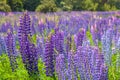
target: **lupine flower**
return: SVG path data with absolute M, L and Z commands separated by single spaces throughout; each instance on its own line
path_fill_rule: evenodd
M 46 19 L 46 26 L 49 30 L 55 28 L 55 22 L 51 20 Z
M 117 42 L 116 45 L 116 50 L 120 50 L 120 37 L 119 37 Z
M 110 29 L 105 32 L 107 33 L 104 33 L 101 40 L 102 44 L 102 51 L 104 54 L 105 63 L 108 65 L 112 64 L 111 63 L 112 49 L 111 51 L 112 39 L 112 30 Z
M 63 20 L 62 17 L 61 17 L 59 21 L 58 26 L 62 31 L 63 29 L 65 33 L 64 34 L 65 36 L 68 35 L 68 30 L 71 28 L 68 28 L 69 21 L 68 20 L 64 18 Z
M 54 47 L 58 54 L 65 54 L 64 49 L 64 33 L 62 31 L 58 31 L 58 32 L 54 34 L 53 38 L 54 42 Z
M 102 34 L 105 33 L 103 32 L 107 30 L 108 26 L 111 26 L 107 24 L 109 23 L 109 20 L 106 18 L 102 18 L 104 19 L 100 19 L 97 23 L 97 31 L 99 32 L 97 32 L 99 36 L 98 39 L 100 40 L 102 36 Z
M 96 25 L 95 23 L 92 27 L 91 25 L 91 31 L 90 29 L 92 36 L 92 40 L 93 38 L 94 44 L 98 45 L 97 44 L 97 41 L 96 43 L 97 37 L 97 32 Z
M 82 52 L 81 51 L 82 47 L 79 47 L 77 51 L 77 54 L 74 55 L 74 63 L 78 70 L 78 72 L 80 76 L 81 80 L 85 80 L 85 70 L 84 72 L 82 61 L 83 63 L 82 58 L 83 56 L 80 54 L 78 54 Z
M 58 74 L 58 80 L 66 80 L 66 69 L 65 58 L 63 54 L 59 54 L 56 58 L 56 67 L 55 65 L 57 76 Z
M 36 34 L 35 26 L 34 28 L 35 23 L 32 23 L 31 27 L 32 33 L 32 35 Z
M 24 38 L 27 38 L 28 35 L 31 36 L 31 20 L 29 15 L 27 14 L 29 13 L 25 13 L 24 15 L 20 17 L 20 25 L 18 33 L 18 34 L 20 40 L 23 36 L 27 36 Z M 26 39 L 26 40 L 27 40 L 28 39 Z
M 72 46 L 71 42 L 72 44 L 72 39 L 70 35 L 68 35 L 66 39 L 66 51 L 67 53 L 71 50 Z
M 3 34 L 4 32 L 7 33 L 8 29 L 11 29 L 9 30 L 13 32 L 12 24 L 10 22 L 6 22 L 3 27 Z
M 41 19 L 38 24 L 38 32 L 42 35 L 45 29 L 45 25 L 42 19 Z
M 104 64 L 101 65 L 100 74 L 101 72 L 100 79 L 98 80 L 108 80 L 108 67 Z
M 75 62 L 75 66 L 77 67 L 78 71 L 78 72 L 80 75 L 81 80 L 100 80 L 102 78 L 103 79 L 105 79 L 108 77 L 104 76 L 105 75 L 105 74 L 101 74 L 103 73 L 102 72 L 101 72 L 103 68 L 101 68 L 101 65 L 105 64 L 104 63 L 104 59 L 102 54 L 100 53 L 99 52 L 99 51 L 96 47 L 84 46 L 85 47 L 79 46 L 77 51 L 77 55 L 76 53 L 74 58 Z M 107 76 L 107 71 L 106 73 Z M 103 78 L 103 76 L 105 77 Z M 103 72 L 104 73 L 106 72 Z
M 18 35 L 19 37 L 20 50 L 22 57 L 22 59 L 26 69 L 28 70 L 29 75 L 36 74 L 39 72 L 38 69 L 38 56 L 35 45 L 32 43 L 31 38 L 31 28 L 30 23 L 31 25 L 30 17 L 27 12 L 21 17 L 20 21 L 20 25 L 18 34 L 20 35 Z
M 87 47 L 83 47 L 83 49 L 81 53 L 83 57 L 82 59 L 83 59 L 81 64 L 82 64 L 85 74 L 84 77 L 85 75 L 86 80 L 90 80 L 91 78 L 92 70 L 91 72 L 92 67 L 90 63 L 92 63 L 90 61 L 92 53 L 92 48 L 88 46 Z
M 46 33 L 48 36 L 51 30 L 52 28 L 53 30 L 55 26 L 55 22 L 51 20 L 48 20 L 46 17 L 45 21 L 46 21 L 45 27 Z
M 7 23 L 3 23 L 0 29 L 1 34 L 2 33 L 6 33 L 8 29 L 8 26 L 11 26 L 7 24 L 9 23 L 5 22 Z
M 54 76 L 54 70 L 55 72 L 54 67 L 54 48 L 52 38 L 52 36 L 50 36 L 49 39 L 48 38 L 45 44 L 45 49 L 44 60 L 46 68 L 45 67 L 46 71 L 46 75 L 48 76 L 52 76 L 50 77 Z
M 6 46 L 5 42 L 4 35 L 0 35 L 0 54 L 5 53 L 6 53 L 7 49 L 6 51 Z
M 92 73 L 93 77 L 93 80 L 100 80 L 101 76 L 101 71 L 100 73 L 101 67 L 101 65 L 104 64 L 103 55 L 102 56 L 99 52 L 98 54 L 98 50 L 95 58 L 94 73 Z M 104 75 L 103 73 L 102 75 Z M 95 51 L 96 51 L 96 50 L 95 49 Z
M 16 57 L 16 53 L 15 49 L 16 51 L 15 46 L 15 42 L 14 37 L 12 33 L 13 32 L 8 31 L 6 39 L 6 43 L 8 55 L 9 59 L 10 59 L 10 63 L 12 71 L 15 71 L 17 67 Z
M 43 58 L 45 52 L 45 48 L 43 47 L 45 47 L 44 42 L 44 38 L 42 37 L 37 36 L 37 43 L 38 53 L 41 59 L 42 58 L 43 60 L 44 56 Z
M 117 58 L 116 65 L 118 71 L 120 64 L 120 54 L 117 54 Z M 116 45 L 116 52 L 120 53 L 117 51 L 120 51 L 120 36 Z
M 74 63 L 74 59 L 73 52 L 69 52 L 68 55 L 68 68 L 67 72 L 68 70 L 67 74 L 68 80 L 77 80 L 77 74 L 76 69 L 77 71 L 75 64 Z
M 30 43 L 28 43 L 27 47 L 30 47 L 26 49 L 27 53 L 26 51 L 27 54 L 26 58 L 27 58 L 26 62 L 27 60 L 27 65 L 25 65 L 27 70 L 29 71 L 27 72 L 31 75 L 32 74 L 38 74 L 39 70 L 38 72 L 38 57 L 35 45 Z
M 16 20 L 14 23 L 13 31 L 18 31 L 18 26 Z
M 82 46 L 84 38 L 85 38 L 85 30 L 83 28 L 81 29 L 80 30 L 77 34 L 76 37 L 76 41 L 75 42 L 77 47 L 80 46 Z
M 83 40 L 83 46 L 90 46 L 90 41 L 89 40 L 85 40 L 84 42 Z

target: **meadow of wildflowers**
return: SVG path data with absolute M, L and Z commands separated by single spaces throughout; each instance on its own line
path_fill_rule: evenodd
M 120 13 L 119 11 L 117 12 L 62 12 L 50 13 L 42 14 L 44 13 L 24 12 L 25 13 L 19 12 L 15 12 L 7 13 L 1 12 L 0 15 L 0 20 L 1 18 L 0 25 L 0 80 L 120 80 Z

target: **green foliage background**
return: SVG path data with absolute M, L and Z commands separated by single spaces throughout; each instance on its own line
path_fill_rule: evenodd
M 49 12 L 64 11 L 84 11 L 82 10 L 87 11 L 110 11 L 119 10 L 120 8 L 120 0 L 0 0 L 0 11 L 8 12 L 11 11 L 22 11 L 26 10 L 30 11 L 45 12 Z M 4 7 L 3 5 L 4 3 Z

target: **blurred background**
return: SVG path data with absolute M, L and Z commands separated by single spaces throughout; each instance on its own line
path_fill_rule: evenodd
M 45 12 L 43 13 L 49 12 L 64 11 L 115 11 L 120 9 L 120 0 L 0 0 L 0 11 L 7 12 L 20 12 L 26 10 L 30 11 Z

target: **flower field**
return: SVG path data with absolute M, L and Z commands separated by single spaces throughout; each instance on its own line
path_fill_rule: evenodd
M 27 12 L 21 13 L 23 12 L 12 12 L 6 13 L 0 12 L 0 80 L 120 80 L 120 13 L 119 11 L 113 12 L 82 12 L 78 12 L 72 11 L 74 12 L 62 12 L 48 13 L 44 14 L 44 13 Z

